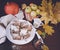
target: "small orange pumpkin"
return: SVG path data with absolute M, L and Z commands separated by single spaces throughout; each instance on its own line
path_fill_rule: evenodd
M 6 14 L 13 14 L 14 15 L 18 13 L 19 9 L 18 3 L 17 5 L 15 2 L 9 2 L 4 6 L 4 10 Z

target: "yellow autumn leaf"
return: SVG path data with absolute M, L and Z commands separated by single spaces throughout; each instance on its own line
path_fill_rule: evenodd
M 60 22 L 60 2 L 56 2 L 56 4 L 53 10 L 54 10 L 54 14 L 58 22 Z
M 38 6 L 40 7 L 38 8 L 42 11 L 45 11 L 45 7 Z
M 37 30 L 37 31 L 40 36 L 43 32 L 41 30 Z
M 46 24 L 45 25 L 44 23 L 43 28 L 45 31 L 45 33 L 49 34 L 47 35 L 52 35 L 54 32 L 53 27 Z
M 52 1 L 51 0 L 48 4 L 48 9 L 51 10 L 53 9 Z
M 50 20 L 50 18 L 48 18 L 48 13 L 46 12 L 41 12 L 40 15 L 43 16 L 39 19 L 42 21 L 44 21 L 45 24 L 48 24 Z
M 57 22 L 60 22 L 60 12 L 56 12 L 55 14 L 54 12 L 55 18 L 56 18 Z
M 49 0 L 48 7 L 48 11 L 47 11 L 49 14 L 48 13 L 49 17 L 49 18 L 52 24 L 57 24 L 57 19 L 54 14 L 53 11 L 53 9 L 52 0 Z
M 50 9 L 50 17 L 49 15 L 51 23 L 56 24 L 57 24 L 57 19 L 54 15 L 52 11 Z
M 57 18 L 51 17 L 50 20 L 52 24 L 57 24 L 58 22 Z
M 47 12 L 43 11 L 41 11 L 40 14 L 42 17 L 46 17 L 47 16 Z
M 49 50 L 48 46 L 46 45 L 44 45 L 40 47 L 44 50 Z
M 39 6 L 39 9 L 42 11 L 46 11 L 47 9 L 47 0 L 42 0 L 41 6 Z
M 41 17 L 40 19 L 42 22 L 43 20 L 45 24 L 48 24 L 50 20 L 48 17 Z
M 47 0 L 42 0 L 42 5 L 41 3 L 42 7 L 48 8 L 47 7 Z

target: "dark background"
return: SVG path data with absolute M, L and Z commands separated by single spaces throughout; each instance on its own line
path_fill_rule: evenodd
M 42 0 L 0 0 L 0 16 L 1 16 L 5 15 L 4 10 L 4 5 L 8 2 L 12 2 L 10 1 L 15 2 L 21 7 L 22 2 L 23 3 L 26 3 L 28 5 L 33 2 L 34 3 L 38 5 L 40 5 Z M 55 3 L 58 1 L 59 3 L 60 0 L 52 0 L 54 4 Z
M 56 24 L 58 25 L 51 25 L 54 27 L 55 31 L 55 33 L 51 36 L 47 36 L 45 40 L 44 41 L 46 44 L 47 45 L 49 46 L 50 50 L 60 50 L 60 23 Z M 26 3 L 27 5 L 31 3 L 32 2 L 38 5 L 41 4 L 41 0 L 0 0 L 0 17 L 7 14 L 4 13 L 4 6 L 7 2 L 11 2 L 11 1 L 15 2 L 21 7 L 22 2 L 23 3 Z M 11 45 L 13 44 L 6 39 L 6 42 L 0 45 L 0 50 L 12 50 Z M 59 3 L 60 1 L 60 0 L 52 0 L 54 4 L 58 1 Z M 29 50 L 28 48 L 27 50 Z

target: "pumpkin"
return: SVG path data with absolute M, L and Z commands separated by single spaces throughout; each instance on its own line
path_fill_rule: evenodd
M 19 9 L 18 3 L 17 5 L 15 2 L 9 2 L 4 6 L 4 10 L 6 14 L 13 14 L 14 15 L 18 13 Z

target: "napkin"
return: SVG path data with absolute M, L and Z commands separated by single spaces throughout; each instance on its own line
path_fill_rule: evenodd
M 4 42 L 5 42 L 6 38 L 5 35 L 6 37 L 6 31 L 4 27 L 0 25 L 0 44 Z
M 6 27 L 12 19 L 17 18 L 11 14 L 8 15 L 2 16 L 0 19 L 0 23 L 3 23 Z
M 35 28 L 39 28 L 38 27 L 43 25 L 43 23 L 39 18 L 35 18 L 34 21 L 33 25 Z
M 14 15 L 18 18 L 16 19 L 21 19 L 21 21 L 24 17 L 23 11 L 20 10 L 18 13 L 19 14 Z

